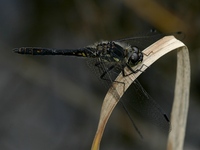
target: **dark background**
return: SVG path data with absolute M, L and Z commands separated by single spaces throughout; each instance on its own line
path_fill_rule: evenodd
M 145 0 L 138 1 L 136 0 L 87 0 L 83 1 L 77 0 L 5 0 L 0 0 L 0 150 L 61 150 L 68 149 L 72 150 L 85 149 L 90 149 L 96 130 L 102 102 L 106 92 L 102 87 L 94 76 L 87 67 L 84 59 L 71 58 L 60 56 L 32 56 L 18 55 L 12 52 L 13 48 L 25 46 L 35 46 L 57 48 L 77 48 L 86 46 L 100 40 L 112 40 L 131 36 L 135 33 L 149 30 L 153 28 L 165 33 L 180 31 L 184 32 L 185 37 L 182 41 L 188 46 L 190 53 L 191 66 L 192 72 L 190 104 L 185 142 L 184 147 L 185 150 L 196 150 L 200 149 L 200 121 L 199 117 L 200 111 L 199 91 L 200 85 L 199 75 L 200 69 L 199 65 L 200 47 L 200 4 L 199 0 L 170 1 L 158 0 L 151 1 Z M 155 150 L 166 149 L 167 134 L 161 131 L 156 126 L 152 126 L 144 119 L 139 127 L 144 136 L 142 141 L 131 125 L 128 117 L 120 107 L 117 107 L 108 122 L 101 145 L 101 149 L 107 150 L 142 149 Z M 164 57 L 148 69 L 139 79 L 143 86 L 148 92 L 162 107 L 169 116 L 172 103 L 176 69 L 176 52 L 172 52 Z

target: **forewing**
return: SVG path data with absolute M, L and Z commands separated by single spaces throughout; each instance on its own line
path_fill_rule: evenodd
M 116 40 L 118 42 L 122 42 L 128 44 L 132 46 L 138 47 L 141 50 L 143 50 L 158 40 L 165 36 L 165 35 L 160 33 L 154 32 L 149 32 L 145 34 L 141 34 L 141 35 L 139 34 L 129 38 L 127 38 Z

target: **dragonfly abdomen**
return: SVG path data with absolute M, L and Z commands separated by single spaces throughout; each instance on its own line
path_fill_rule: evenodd
M 88 57 L 95 57 L 91 55 L 92 53 L 90 54 L 85 48 L 81 49 L 53 49 L 46 48 L 34 47 L 22 47 L 20 48 L 15 48 L 13 51 L 20 54 L 24 54 L 37 55 L 67 55 L 71 56 Z

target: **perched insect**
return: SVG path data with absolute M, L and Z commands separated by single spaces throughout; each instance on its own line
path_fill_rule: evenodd
M 143 55 L 144 55 L 142 51 L 147 47 L 164 36 L 163 34 L 153 33 L 145 36 L 140 36 L 111 41 L 102 41 L 86 47 L 77 49 L 55 49 L 35 47 L 27 47 L 15 48 L 13 51 L 20 54 L 43 55 L 60 55 L 80 57 L 86 58 L 90 58 L 89 63 L 93 70 L 97 70 L 98 74 L 102 81 L 106 82 L 110 85 L 111 83 L 115 81 L 115 76 L 122 72 L 124 76 L 130 75 L 125 73 L 124 68 L 127 67 L 131 72 L 131 74 L 140 71 L 140 69 L 136 70 L 132 69 L 132 67 L 143 61 Z M 137 80 L 134 85 L 136 92 L 139 96 L 138 100 L 133 101 L 134 105 L 131 106 L 137 111 L 147 116 L 152 120 L 157 122 L 163 126 L 169 127 L 169 120 L 166 115 L 161 109 L 160 107 L 149 95 L 142 87 Z M 124 107 L 132 121 L 133 124 L 137 131 L 142 138 L 141 134 L 135 125 L 131 116 L 129 112 L 130 109 L 130 105 L 127 101 L 122 102 Z

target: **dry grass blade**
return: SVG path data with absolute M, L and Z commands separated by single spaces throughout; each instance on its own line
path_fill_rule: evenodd
M 187 47 L 182 47 L 178 49 L 177 58 L 177 69 L 176 82 L 174 99 L 172 111 L 171 116 L 171 120 L 172 132 L 169 133 L 168 142 L 168 150 L 182 150 L 183 148 L 185 133 L 186 124 L 188 111 L 189 103 L 189 99 L 190 79 L 190 64 L 188 51 Z
M 178 67 L 175 96 L 173 107 L 171 125 L 172 130 L 169 136 L 169 142 L 168 146 L 169 150 L 182 150 L 180 149 L 174 149 L 175 145 L 179 145 L 178 147 L 182 147 L 184 141 L 185 127 L 187 116 L 189 96 L 189 87 L 190 75 L 189 58 L 187 48 L 183 43 L 178 40 L 173 36 L 166 36 L 153 44 L 147 48 L 143 52 L 145 53 L 144 58 L 142 63 L 132 69 L 138 69 L 142 68 L 143 71 L 147 69 L 147 67 L 154 63 L 155 61 L 170 51 L 178 49 Z M 107 93 L 104 100 L 101 111 L 100 118 L 97 130 L 92 146 L 91 150 L 99 150 L 100 144 L 101 139 L 107 122 L 112 112 L 116 105 L 127 89 L 142 72 L 137 72 L 137 73 L 124 77 L 121 72 L 116 79 L 118 82 L 114 82 L 112 86 Z M 113 96 L 113 88 L 115 88 L 118 93 L 119 97 Z M 179 142 L 173 139 L 178 137 L 176 136 L 182 136 L 182 138 L 178 138 Z M 125 87 L 121 84 L 119 82 L 125 82 Z M 127 73 L 130 72 L 126 67 L 125 70 Z M 178 127 L 180 124 L 182 128 L 178 129 Z M 178 133 L 182 131 L 182 134 Z M 178 98 L 180 100 L 177 102 Z M 180 123 L 177 121 L 181 121 Z

